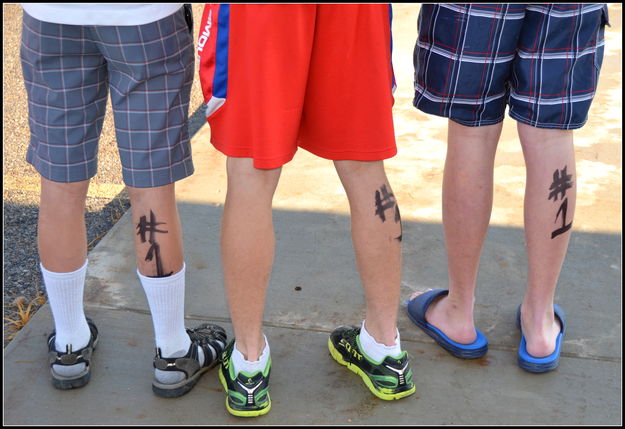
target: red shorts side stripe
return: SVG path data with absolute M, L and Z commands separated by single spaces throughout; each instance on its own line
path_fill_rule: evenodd
M 228 83 L 228 57 L 229 35 L 229 4 L 207 4 L 204 9 L 200 29 L 200 35 L 198 41 L 198 59 L 200 66 L 200 79 L 204 97 L 207 107 L 206 116 L 210 115 L 223 105 L 226 99 Z

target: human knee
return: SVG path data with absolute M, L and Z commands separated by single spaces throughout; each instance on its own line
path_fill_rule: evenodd
M 543 152 L 548 148 L 552 147 L 555 149 L 568 149 L 573 143 L 573 130 L 553 129 L 539 128 L 518 122 L 517 127 L 521 144 L 524 151 L 528 151 L 537 150 Z
M 57 182 L 51 181 L 42 177 L 41 188 L 41 205 L 44 209 L 50 206 L 60 206 L 64 208 L 76 209 L 84 206 L 86 199 L 89 184 L 89 180 L 77 182 Z
M 364 161 L 344 160 L 339 161 L 334 161 L 335 168 L 341 177 L 348 176 L 369 176 L 376 173 L 384 173 L 384 168 L 383 161 Z
M 175 202 L 175 183 L 171 183 L 166 185 L 155 187 L 137 188 L 139 187 L 125 186 L 132 205 L 137 206 L 144 204 L 156 203 L 161 204 L 167 201 Z
M 254 167 L 252 158 L 228 158 L 227 166 L 228 182 L 228 193 L 235 192 L 239 194 L 244 193 L 250 193 L 260 198 L 272 196 L 277 186 L 281 172 L 281 167 L 273 169 L 261 169 Z

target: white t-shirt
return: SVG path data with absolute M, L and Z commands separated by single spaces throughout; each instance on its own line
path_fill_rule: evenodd
M 171 15 L 180 9 L 184 5 L 180 3 L 145 4 L 129 3 L 76 3 L 70 4 L 52 3 L 48 4 L 32 3 L 21 3 L 22 7 L 27 14 L 40 21 L 62 24 L 75 25 L 105 25 L 120 26 L 141 25 L 151 23 Z

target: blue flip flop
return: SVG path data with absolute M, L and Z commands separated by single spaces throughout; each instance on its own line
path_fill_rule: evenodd
M 488 351 L 488 343 L 486 338 L 480 331 L 476 329 L 476 333 L 477 337 L 475 341 L 469 344 L 458 343 L 450 339 L 440 330 L 427 322 L 425 318 L 426 311 L 431 303 L 440 296 L 448 294 L 449 290 L 439 289 L 435 289 L 420 295 L 413 299 L 406 302 L 408 315 L 411 320 L 442 347 L 454 356 L 459 358 L 468 359 L 473 359 L 481 357 Z
M 556 340 L 556 346 L 554 352 L 547 356 L 539 358 L 533 356 L 528 353 L 526 349 L 526 341 L 521 329 L 521 306 L 518 307 L 516 317 L 517 328 L 521 331 L 521 339 L 518 352 L 518 365 L 523 369 L 530 372 L 539 373 L 548 372 L 558 367 L 561 348 L 561 344 L 565 333 L 566 325 L 566 320 L 564 310 L 557 305 L 554 305 L 554 311 L 555 315 L 560 321 L 561 327 L 561 331 Z

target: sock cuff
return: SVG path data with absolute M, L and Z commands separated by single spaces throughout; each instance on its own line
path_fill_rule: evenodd
M 365 320 L 362 321 L 361 331 L 361 335 L 364 334 L 364 336 L 371 340 L 376 346 L 383 347 L 390 350 L 400 346 L 400 336 L 399 332 L 397 328 L 395 329 L 396 333 L 395 344 L 391 346 L 388 346 L 382 343 L 378 343 L 372 335 L 366 330 L 365 325 Z
M 268 357 L 270 354 L 270 349 L 268 341 L 265 335 L 263 333 L 263 337 L 265 344 L 265 346 L 259 357 L 259 361 L 264 359 Z
M 247 373 L 252 374 L 258 371 L 264 371 L 270 358 L 270 348 L 266 336 L 263 334 L 265 346 L 257 361 L 246 361 L 243 355 L 236 347 L 236 340 L 235 342 L 232 357 L 232 361 L 235 374 L 237 374 L 241 371 Z
M 51 278 L 63 278 L 69 276 L 81 274 L 86 271 L 86 270 L 88 263 L 88 259 L 86 259 L 85 262 L 82 267 L 81 267 L 74 271 L 70 272 L 58 273 L 60 272 L 53 272 L 46 269 L 41 262 L 39 263 L 40 267 L 41 270 L 43 274 L 50 277 Z
M 183 265 L 180 271 L 169 276 L 165 277 L 153 277 L 145 276 L 141 274 L 138 267 L 136 271 L 139 278 L 142 283 L 147 282 L 151 285 L 155 285 L 170 284 L 179 280 L 184 279 L 186 269 L 186 265 L 183 261 Z
M 265 346 L 259 356 L 258 360 L 254 361 L 246 361 L 242 353 L 237 349 L 236 344 L 236 339 L 233 349 L 233 353 L 235 352 L 240 354 L 241 359 L 245 362 L 250 363 L 255 363 L 260 361 L 270 355 L 270 349 L 268 341 L 265 335 L 263 333 L 263 337 L 265 344 Z

